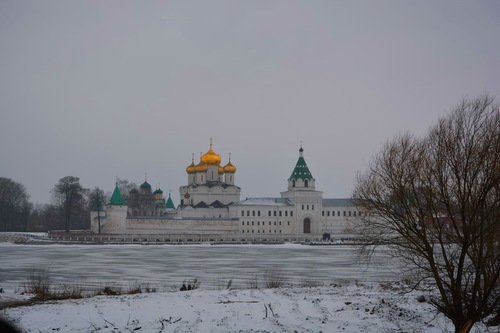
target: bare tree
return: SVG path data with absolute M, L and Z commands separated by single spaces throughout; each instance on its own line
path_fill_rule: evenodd
M 103 190 L 98 187 L 95 187 L 94 189 L 89 192 L 89 199 L 88 197 L 89 205 L 88 210 L 91 211 L 97 211 L 98 227 L 98 232 L 100 235 L 101 231 L 101 216 L 100 212 L 102 212 L 104 208 L 104 205 L 105 199 Z
M 122 197 L 126 203 L 128 199 L 131 191 L 135 189 L 137 190 L 138 188 L 137 184 L 136 184 L 133 182 L 128 181 L 127 179 L 123 179 L 117 178 L 117 180 L 118 186 L 122 195 Z
M 436 308 L 452 321 L 456 332 L 469 332 L 475 323 L 491 315 L 498 315 L 500 301 L 500 112 L 492 97 L 486 95 L 476 99 L 462 101 L 450 115 L 439 120 L 438 124 L 423 138 L 416 138 L 410 135 L 403 135 L 388 143 L 373 160 L 367 172 L 358 177 L 354 195 L 370 214 L 365 217 L 362 232 L 369 245 L 386 244 L 406 263 L 417 270 L 421 279 L 427 279 L 435 284 L 437 292 L 432 301 Z
M 67 176 L 60 179 L 59 181 L 54 187 L 52 191 L 54 196 L 62 211 L 64 219 L 65 230 L 69 232 L 71 225 L 71 219 L 77 212 L 82 210 L 85 206 L 85 202 L 84 193 L 85 191 L 79 182 L 79 177 Z
M 8 231 L 12 230 L 25 231 L 31 208 L 31 205 L 28 201 L 29 196 L 24 185 L 7 178 L 0 177 L 0 225 L 2 231 Z

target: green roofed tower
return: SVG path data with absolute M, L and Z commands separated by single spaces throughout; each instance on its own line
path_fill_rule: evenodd
M 110 201 L 110 205 L 122 206 L 126 204 L 125 203 L 117 183 L 115 184 L 115 188 L 111 197 Z
M 296 189 L 314 189 L 315 185 L 315 180 L 311 173 L 303 156 L 304 148 L 303 150 L 302 145 L 299 150 L 299 157 L 290 177 L 288 180 L 289 189 L 295 188 Z
M 169 199 L 167 199 L 165 207 L 167 209 L 175 209 L 175 206 L 171 197 L 170 192 L 168 198 Z

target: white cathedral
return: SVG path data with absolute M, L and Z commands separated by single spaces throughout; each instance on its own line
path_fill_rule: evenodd
M 209 150 L 201 156 L 198 165 L 193 162 L 186 168 L 187 178 L 187 185 L 179 187 L 181 203 L 175 207 L 170 196 L 165 200 L 160 189 L 151 194 L 151 186 L 145 181 L 138 191 L 145 195 L 150 195 L 156 206 L 155 213 L 144 217 L 137 213 L 145 210 L 131 210 L 132 203 L 124 201 L 118 185 L 115 188 L 110 201 L 100 213 L 91 212 L 91 232 L 114 238 L 137 236 L 141 239 L 161 241 L 290 241 L 319 240 L 325 238 L 343 238 L 352 236 L 354 229 L 364 213 L 352 199 L 324 199 L 321 191 L 316 190 L 315 181 L 304 158 L 304 149 L 300 147 L 298 160 L 288 180 L 287 190 L 278 197 L 254 197 L 240 200 L 241 188 L 235 185 L 236 166 L 230 160 L 222 167 L 220 155 L 216 153 L 211 142 Z

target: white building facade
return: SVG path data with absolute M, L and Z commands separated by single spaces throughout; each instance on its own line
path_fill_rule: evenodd
M 179 188 L 181 203 L 174 209 L 169 209 L 161 216 L 130 216 L 117 185 L 110 202 L 98 220 L 97 212 L 91 213 L 91 229 L 96 234 L 99 230 L 98 221 L 100 219 L 100 233 L 106 235 L 148 235 L 161 241 L 189 240 L 198 241 L 208 240 L 261 241 L 281 240 L 286 241 L 313 240 L 352 237 L 357 224 L 364 215 L 361 209 L 357 207 L 352 199 L 323 199 L 323 191 L 317 191 L 315 181 L 304 158 L 304 149 L 300 147 L 298 160 L 287 182 L 287 190 L 274 198 L 260 197 L 240 199 L 241 188 L 235 185 L 236 167 L 230 161 L 222 167 L 220 155 L 215 152 L 211 143 L 208 152 L 200 156 L 199 164 L 191 163 L 186 169 L 188 184 Z

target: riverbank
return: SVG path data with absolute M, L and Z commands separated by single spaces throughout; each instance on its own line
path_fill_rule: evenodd
M 451 323 L 434 309 L 428 302 L 428 296 L 421 291 L 404 292 L 401 284 L 346 284 L 326 287 L 260 289 L 230 290 L 200 290 L 115 296 L 101 296 L 85 299 L 61 301 L 2 310 L 2 314 L 26 332 L 97 332 L 131 331 L 136 332 L 318 332 L 411 332 L 440 333 L 452 330 Z M 479 323 L 471 332 L 484 332 L 486 327 Z

